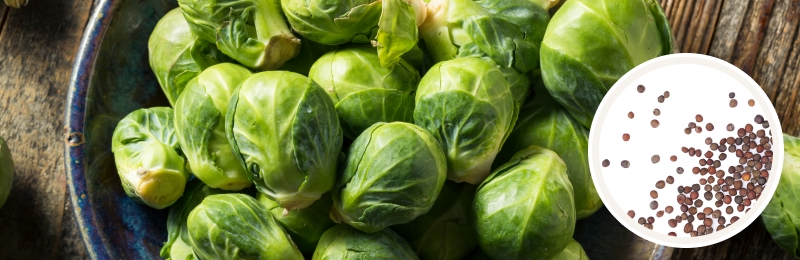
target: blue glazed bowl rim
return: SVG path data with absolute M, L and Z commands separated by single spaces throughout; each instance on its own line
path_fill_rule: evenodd
M 67 181 L 72 207 L 79 230 L 89 255 L 93 259 L 107 259 L 111 258 L 101 232 L 97 227 L 97 217 L 87 196 L 87 185 L 85 177 L 88 164 L 84 142 L 85 119 L 87 95 L 99 49 L 105 34 L 114 15 L 120 6 L 121 0 L 101 0 L 94 8 L 83 35 L 75 60 L 70 80 L 65 111 L 65 164 Z

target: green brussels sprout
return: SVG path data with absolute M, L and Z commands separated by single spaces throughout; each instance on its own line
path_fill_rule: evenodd
M 573 238 L 563 250 L 551 260 L 589 260 L 589 259 L 581 245 L 576 241 Z
M 299 53 L 295 58 L 287 61 L 281 66 L 279 70 L 294 72 L 308 77 L 310 70 L 315 62 L 326 53 L 337 50 L 339 46 L 326 45 L 305 39 L 301 36 L 297 37 L 301 39 L 301 45 Z
M 194 179 L 187 184 L 183 196 L 170 208 L 167 221 L 168 240 L 161 249 L 160 255 L 166 259 L 173 259 L 178 260 L 193 259 L 194 255 L 190 245 L 188 244 L 189 236 L 187 225 L 187 220 L 190 213 L 194 208 L 202 202 L 204 198 L 210 195 L 226 193 L 224 190 L 211 188 L 198 179 Z
M 157 24 L 150 36 L 148 43 L 148 50 L 150 66 L 170 104 L 174 105 L 188 82 L 206 68 L 227 59 L 215 46 L 191 33 L 190 28 L 178 7 L 165 15 Z
M 603 204 L 592 180 L 588 159 L 588 145 L 589 131 L 569 115 L 567 111 L 545 93 L 537 96 L 521 108 L 520 115 L 512 131 L 493 164 L 496 168 L 509 160 L 517 152 L 523 150 L 532 145 L 536 145 L 556 152 L 565 162 L 567 166 L 567 173 L 574 190 L 576 217 L 579 220 L 590 216 L 600 208 Z
M 426 20 L 419 28 L 421 36 L 436 62 L 451 60 L 460 57 L 481 57 L 494 62 L 508 79 L 515 100 L 522 103 L 529 93 L 530 78 L 527 73 L 539 67 L 539 50 L 550 16 L 544 6 L 529 0 L 490 0 L 486 1 L 466 0 L 433 0 L 428 4 L 429 13 Z
M 761 214 L 761 218 L 765 226 L 778 246 L 789 253 L 796 258 L 800 258 L 800 204 L 796 203 L 800 200 L 800 138 L 784 134 L 783 136 L 785 153 L 784 157 L 783 168 L 778 186 L 773 196 L 765 209 Z
M 672 40 L 668 22 L 658 2 L 654 0 L 571 0 L 565 2 L 552 18 L 547 28 L 541 47 L 541 73 L 547 89 L 554 99 L 566 108 L 574 118 L 589 129 L 596 110 L 604 96 L 620 77 L 636 66 L 650 59 L 672 53 Z
M 299 74 L 285 71 L 271 71 L 253 74 L 233 92 L 226 117 L 226 133 L 236 155 L 258 190 L 277 202 L 281 207 L 291 210 L 304 208 L 310 205 L 324 193 L 330 191 L 335 183 L 337 163 L 343 140 L 342 132 L 333 103 L 322 88 L 311 80 Z
M 174 115 L 173 109 L 168 107 L 155 107 L 136 110 L 129 114 L 119 122 L 112 136 L 112 151 L 114 155 L 117 170 L 126 194 L 135 201 L 157 209 L 161 209 L 170 206 L 181 197 L 190 175 L 184 168 L 185 164 L 175 132 L 173 119 Z
M 189 242 L 197 256 L 202 259 L 303 259 L 302 255 L 287 233 L 274 219 L 264 206 L 252 197 L 244 194 L 219 194 L 208 196 L 190 212 L 187 222 L 189 237 Z
M 190 167 L 195 176 L 211 187 L 229 190 L 240 190 L 254 184 L 247 178 L 247 173 L 234 154 L 225 132 L 225 118 L 231 95 L 235 89 L 251 75 L 250 71 L 241 66 L 228 63 L 222 63 L 209 67 L 189 82 L 175 105 L 175 125 L 177 136 Z
M 0 137 L 0 208 L 2 208 L 10 194 L 12 186 L 14 174 L 14 167 L 11 154 L 7 144 L 4 139 Z
M 464 259 L 476 248 L 477 240 L 469 218 L 476 186 L 448 181 L 444 185 L 436 201 L 430 211 L 408 223 L 394 226 L 391 228 L 402 237 L 408 240 L 414 250 L 421 259 L 453 260 Z
M 373 48 L 367 47 L 356 47 L 329 52 L 316 61 L 312 67 L 309 77 L 325 89 L 333 101 L 346 137 L 354 139 L 363 131 L 377 122 L 392 122 L 396 121 L 413 122 L 414 92 L 421 78 L 415 69 L 404 60 L 389 68 L 380 66 L 377 54 Z
M 334 207 L 330 217 L 336 222 L 348 224 L 364 232 L 373 233 L 392 225 L 407 223 L 428 212 L 439 195 L 446 178 L 446 159 L 436 139 L 420 127 L 408 123 L 395 122 L 391 123 L 377 123 L 364 131 L 352 144 L 347 159 L 347 164 L 332 193 Z
M 319 242 L 313 256 L 312 260 L 346 260 L 351 259 L 355 260 L 360 259 L 401 259 L 408 260 L 419 259 L 412 249 L 404 239 L 389 229 L 385 229 L 372 233 L 366 233 L 358 230 L 346 225 L 336 225 L 325 232 Z
M 485 253 L 494 259 L 549 259 L 560 253 L 571 242 L 576 223 L 573 189 L 566 172 L 567 166 L 555 152 L 536 146 L 532 146 L 519 152 L 508 162 L 496 170 L 479 186 L 474 200 L 473 211 L 478 239 L 478 243 Z
M 478 58 L 459 58 L 438 63 L 422 78 L 416 94 L 416 106 L 414 112 L 414 122 L 428 131 L 440 142 L 447 157 L 448 179 L 458 182 L 467 182 L 473 184 L 479 184 L 489 175 L 492 162 L 511 131 L 518 116 L 519 104 L 513 99 L 508 84 L 499 69 L 489 62 Z
M 366 0 L 344 1 L 320 0 L 281 0 L 281 6 L 292 28 L 299 34 L 313 41 L 328 45 L 338 45 L 351 42 L 360 44 L 371 43 L 376 46 L 380 63 L 383 67 L 390 67 L 400 61 L 402 55 L 416 46 L 419 37 L 417 26 L 423 22 L 427 13 L 425 9 L 426 4 L 421 0 Z
M 324 232 L 335 225 L 329 216 L 332 206 L 332 201 L 329 193 L 322 194 L 324 195 L 308 207 L 293 211 L 288 211 L 280 206 L 274 201 L 270 199 L 262 193 L 258 193 L 257 197 L 260 203 L 271 213 L 274 218 L 285 230 L 290 236 L 301 252 L 305 254 L 312 255 L 320 239 Z
M 215 44 L 220 51 L 248 68 L 259 70 L 273 70 L 279 68 L 287 61 L 298 55 L 300 47 L 300 40 L 292 34 L 291 30 L 286 23 L 282 14 L 277 0 L 179 0 L 178 2 L 191 31 L 201 39 Z

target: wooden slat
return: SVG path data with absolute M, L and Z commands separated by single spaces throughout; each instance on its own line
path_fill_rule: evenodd
M 709 52 L 709 55 L 714 56 L 727 61 L 732 61 L 733 52 L 734 48 L 734 44 L 744 20 L 745 13 L 747 12 L 748 7 L 753 0 L 748 0 L 746 5 L 743 0 L 725 0 L 719 16 L 720 17 L 715 30 L 714 35 Z
M 777 86 L 780 90 L 777 98 L 774 102 L 779 115 L 784 133 L 790 134 L 796 136 L 800 135 L 800 97 L 797 92 L 800 92 L 800 26 L 796 26 L 795 36 L 792 45 L 793 47 L 788 56 L 782 75 L 774 75 L 781 78 Z
M 767 21 L 773 8 L 775 0 L 755 0 L 749 9 L 743 25 L 737 37 L 733 54 L 732 64 L 743 70 L 747 74 L 752 75 L 755 65 L 757 56 L 765 33 L 766 33 Z
M 65 207 L 67 191 L 63 157 L 63 115 L 69 78 L 76 51 L 90 12 L 91 1 L 43 0 L 33 0 L 23 8 L 10 10 L 0 36 L 0 111 L 0 135 L 8 141 L 15 164 L 15 174 L 13 186 L 9 199 L 0 211 L 0 230 L 0 254 L 2 259 L 27 259 L 86 258 L 85 248 L 81 245 L 62 243 L 64 234 L 74 234 L 64 229 L 75 230 L 75 222 L 67 216 L 73 212 Z M 62 246 L 76 247 L 68 254 L 62 253 Z
M 779 85 L 789 53 L 793 47 L 792 43 L 797 36 L 795 34 L 800 18 L 800 3 L 796 0 L 790 1 L 781 1 L 777 2 L 771 16 L 769 17 L 768 24 L 764 38 L 759 51 L 752 75 L 753 79 L 760 84 L 772 101 L 774 102 L 781 92 L 786 90 L 784 85 Z

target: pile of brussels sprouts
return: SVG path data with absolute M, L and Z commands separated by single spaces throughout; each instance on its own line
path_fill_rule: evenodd
M 582 247 L 572 239 L 576 221 L 590 216 L 603 205 L 592 182 L 588 164 L 588 128 L 601 98 L 620 76 L 642 62 L 671 52 L 671 35 L 663 12 L 655 0 L 568 0 L 551 16 L 555 0 L 352 0 L 178 0 L 180 6 L 160 19 L 149 40 L 149 63 L 172 107 L 139 108 L 123 119 L 114 132 L 112 150 L 124 190 L 132 199 L 157 209 L 169 208 L 168 239 L 160 254 L 167 259 L 453 259 L 477 258 L 506 259 L 586 259 Z

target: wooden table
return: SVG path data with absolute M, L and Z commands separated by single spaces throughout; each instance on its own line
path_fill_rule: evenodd
M 0 136 L 6 138 L 14 156 L 16 171 L 13 190 L 8 202 L 0 211 L 0 257 L 8 259 L 82 259 L 88 257 L 77 229 L 67 192 L 64 166 L 63 129 L 63 113 L 69 77 L 79 42 L 93 5 L 93 0 L 30 0 L 30 4 L 22 9 L 10 9 L 0 3 Z M 732 63 L 753 77 L 764 89 L 778 111 L 785 132 L 795 135 L 800 134 L 800 104 L 797 97 L 800 84 L 800 0 L 661 0 L 681 52 L 695 52 L 719 57 Z M 674 259 L 722 259 L 726 257 L 772 259 L 791 258 L 774 244 L 762 225 L 758 221 L 733 238 L 713 246 L 697 249 L 675 249 L 672 255 Z

